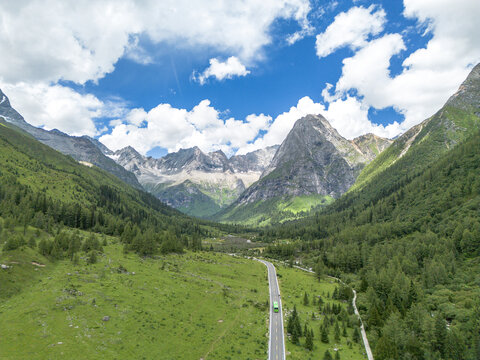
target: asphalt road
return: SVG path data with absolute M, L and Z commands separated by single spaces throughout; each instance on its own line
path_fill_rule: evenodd
M 268 269 L 269 288 L 270 296 L 270 319 L 269 342 L 269 360 L 285 360 L 285 344 L 284 337 L 283 316 L 283 312 L 279 288 L 275 269 L 274 265 L 269 262 L 262 260 L 258 260 L 266 265 Z M 277 313 L 273 312 L 273 304 L 276 300 L 279 305 L 279 312 Z

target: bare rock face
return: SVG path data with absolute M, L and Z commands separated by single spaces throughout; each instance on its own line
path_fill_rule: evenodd
M 392 142 L 370 134 L 351 140 L 344 139 L 328 122 L 322 115 L 309 115 L 298 120 L 278 150 L 271 162 L 262 175 L 260 180 L 245 191 L 238 200 L 236 204 L 245 204 L 280 196 L 293 196 L 317 194 L 330 196 L 337 198 L 348 190 L 353 184 L 361 169 Z
M 203 217 L 210 216 L 235 201 L 246 188 L 259 179 L 262 173 L 273 157 L 278 146 L 274 146 L 242 155 L 234 156 L 229 159 L 221 150 L 204 154 L 198 147 L 183 149 L 159 159 L 143 156 L 130 146 L 107 155 L 128 170 L 134 173 L 143 187 L 164 202 L 188 214 Z
M 450 97 L 445 106 L 449 106 L 461 109 L 467 111 L 474 109 L 479 112 L 480 106 L 480 62 L 472 69 L 470 73 L 466 79 L 461 85 L 456 93 Z M 480 112 L 475 115 L 480 116 Z
M 15 109 L 11 107 L 9 100 L 5 94 L 0 89 L 0 116 L 28 133 L 41 142 L 66 155 L 72 156 L 75 160 L 93 164 L 114 175 L 125 182 L 137 188 L 142 188 L 134 175 L 126 170 L 104 154 L 98 146 L 99 142 L 87 136 L 78 137 L 70 136 L 56 129 L 49 131 L 35 127 L 27 123 L 24 119 Z M 105 151 L 109 151 L 105 146 Z

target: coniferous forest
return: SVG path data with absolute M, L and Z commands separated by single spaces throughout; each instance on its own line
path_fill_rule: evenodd
M 152 255 L 158 253 L 181 252 L 183 248 L 199 249 L 202 245 L 200 239 L 215 230 L 209 226 L 186 216 L 162 203 L 152 195 L 128 186 L 113 176 L 97 168 L 92 168 L 79 164 L 74 160 L 38 142 L 11 125 L 2 122 L 0 134 L 0 215 L 5 221 L 4 228 L 8 229 L 17 226 L 33 226 L 52 234 L 58 233 L 63 227 L 90 231 L 107 235 L 119 236 L 124 244 L 125 251 L 134 251 L 142 255 Z M 43 247 L 42 253 L 61 259 L 67 255 L 70 241 L 55 238 L 54 242 Z M 27 240 L 16 237 L 11 237 L 4 231 L 4 235 L 8 240 L 7 247 L 13 249 L 23 244 Z M 228 225 L 218 225 L 229 230 Z
M 480 359 L 480 260 L 480 136 L 478 132 L 432 164 L 399 177 L 396 171 L 382 173 L 382 182 L 355 192 L 351 192 L 323 211 L 310 218 L 261 231 L 264 242 L 274 239 L 297 239 L 287 244 L 270 246 L 267 251 L 271 256 L 286 259 L 298 257 L 317 272 L 342 277 L 359 292 L 359 308 L 366 326 L 376 359 Z M 404 164 L 400 160 L 396 166 L 401 168 Z

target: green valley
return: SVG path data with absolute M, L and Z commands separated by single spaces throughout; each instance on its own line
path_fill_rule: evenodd
M 5 359 L 34 358 L 39 359 L 64 358 L 89 359 L 94 358 L 113 359 L 120 358 L 217 359 L 240 358 L 249 359 L 264 358 L 267 350 L 268 290 L 265 274 L 266 270 L 262 264 L 225 255 L 201 252 L 142 259 L 136 255 L 124 255 L 115 238 L 108 238 L 109 245 L 103 247 L 103 251 L 98 253 L 96 263 L 90 265 L 86 255 L 81 255 L 77 264 L 67 260 L 53 262 L 28 247 L 22 247 L 13 251 L 2 251 L 0 262 L 11 267 L 0 271 L 1 293 L 5 294 L 9 287 L 24 283 L 23 287 L 8 297 L 0 300 L 0 328 L 9 330 L 0 337 L 0 358 Z

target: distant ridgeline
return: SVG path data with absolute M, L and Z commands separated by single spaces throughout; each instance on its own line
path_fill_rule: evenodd
M 293 239 L 289 244 L 267 247 L 267 254 L 287 259 L 297 257 L 315 269 L 342 277 L 359 291 L 359 308 L 365 321 L 376 359 L 480 359 L 480 353 L 480 179 L 480 65 L 477 65 L 459 89 L 435 115 L 405 133 L 365 168 L 350 191 L 315 216 L 262 231 L 259 237 L 266 241 L 277 239 Z
M 132 250 L 144 255 L 159 252 L 181 251 L 184 247 L 201 248 L 201 238 L 216 230 L 184 215 L 164 204 L 150 194 L 132 187 L 110 174 L 97 167 L 85 166 L 39 142 L 30 135 L 14 125 L 0 118 L 0 216 L 6 223 L 26 227 L 30 225 L 52 233 L 62 226 L 119 236 L 124 243 L 127 250 Z

